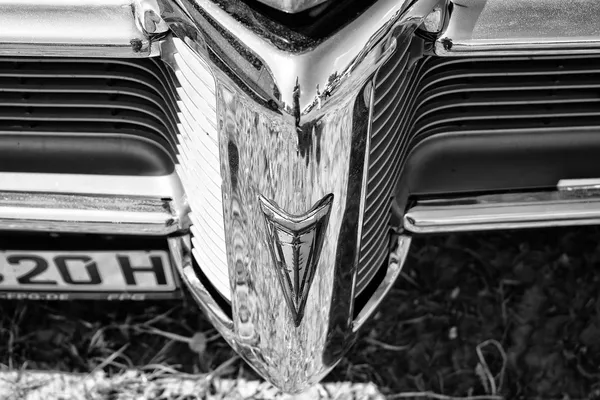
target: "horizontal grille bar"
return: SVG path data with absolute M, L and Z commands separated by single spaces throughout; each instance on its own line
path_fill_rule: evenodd
M 58 173 L 105 173 L 141 175 L 169 174 L 173 172 L 178 140 L 177 135 L 178 111 L 172 74 L 162 62 L 152 59 L 112 59 L 1 57 L 0 62 L 0 152 L 6 151 L 0 165 L 0 170 L 8 172 L 28 171 L 33 172 L 32 168 L 40 168 L 39 172 Z M 27 135 L 27 141 L 11 159 L 9 152 L 20 135 Z M 33 160 L 48 158 L 43 168 Z M 42 154 L 42 143 L 48 150 Z M 19 168 L 19 156 L 23 165 Z
M 362 290 L 382 264 L 378 257 L 388 252 L 391 206 L 397 191 L 403 167 L 412 148 L 428 137 L 447 133 L 484 135 L 489 133 L 510 135 L 531 131 L 543 133 L 568 128 L 581 129 L 600 129 L 600 57 L 594 55 L 525 57 L 461 58 L 411 57 L 411 47 L 406 44 L 386 62 L 377 74 L 372 125 L 369 171 L 358 282 L 358 291 Z

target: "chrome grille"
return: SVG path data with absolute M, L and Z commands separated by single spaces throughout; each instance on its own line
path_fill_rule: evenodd
M 398 46 L 400 50 L 395 53 L 378 72 L 375 81 L 374 97 L 371 132 L 367 192 L 364 215 L 360 259 L 357 283 L 357 292 L 361 292 L 370 281 L 388 255 L 391 201 L 394 195 L 400 171 L 400 154 L 404 140 L 399 139 L 406 137 L 412 117 L 417 75 L 409 62 L 412 56 L 410 46 Z
M 549 56 L 532 58 L 444 59 L 429 58 L 425 63 L 417 104 L 418 110 L 410 136 L 420 139 L 441 132 L 497 131 L 504 130 L 541 129 L 540 134 L 546 129 L 556 126 L 598 126 L 600 111 L 598 104 L 600 100 L 600 58 L 596 56 Z
M 173 58 L 177 85 L 178 125 L 180 143 L 178 147 L 178 161 L 177 170 L 184 186 L 191 211 L 193 255 L 203 272 L 214 286 L 225 298 L 231 299 L 226 252 L 219 153 L 219 141 L 217 128 L 216 99 L 216 81 L 205 62 L 195 55 L 189 47 L 179 39 L 173 39 L 174 49 Z
M 377 74 L 372 122 L 369 173 L 358 283 L 358 290 L 362 290 L 381 266 L 387 254 L 392 200 L 395 195 L 403 166 L 411 149 L 421 141 L 430 136 L 447 132 L 476 133 L 502 131 L 509 135 L 530 128 L 542 134 L 551 127 L 598 127 L 600 122 L 600 58 L 594 55 L 527 57 L 460 58 L 414 57 L 415 62 L 411 62 L 411 46 L 398 46 L 398 50 L 382 67 Z

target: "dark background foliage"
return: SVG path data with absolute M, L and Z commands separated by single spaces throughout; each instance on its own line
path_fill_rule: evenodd
M 374 382 L 386 394 L 429 391 L 452 396 L 499 395 L 510 398 L 600 399 L 600 229 L 591 227 L 456 235 L 416 239 L 403 274 L 377 314 L 367 325 L 353 350 L 326 379 L 335 381 Z M 255 379 L 255 374 L 235 354 L 200 314 L 191 300 L 135 303 L 84 302 L 56 303 L 0 301 L 0 363 L 11 369 L 40 369 L 85 372 L 101 369 L 114 373 L 133 367 L 149 371 L 203 373 L 212 371 L 214 375 Z

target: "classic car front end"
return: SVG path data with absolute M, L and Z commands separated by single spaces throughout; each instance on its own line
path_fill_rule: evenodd
M 414 235 L 448 232 L 600 224 L 600 116 L 598 83 L 600 79 L 600 4 L 591 0 L 379 0 L 375 1 L 247 0 L 0 0 L 0 163 L 1 297 L 38 300 L 138 300 L 176 297 L 187 291 L 227 341 L 257 372 L 286 392 L 300 392 L 324 377 L 339 361 L 399 275 Z

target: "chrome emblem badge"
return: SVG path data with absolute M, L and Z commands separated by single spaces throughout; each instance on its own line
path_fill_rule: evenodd
M 319 201 L 308 211 L 301 215 L 292 215 L 283 210 L 275 203 L 259 195 L 262 210 L 265 218 L 269 246 L 279 281 L 296 327 L 300 325 L 311 285 L 314 277 L 325 235 L 333 198 L 331 193 Z

